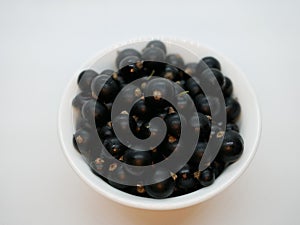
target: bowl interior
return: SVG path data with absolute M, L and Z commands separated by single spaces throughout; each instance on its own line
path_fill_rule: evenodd
M 59 114 L 59 135 L 64 152 L 69 162 L 78 175 L 89 185 L 96 191 L 113 200 L 122 204 L 138 208 L 157 210 L 166 210 L 182 208 L 202 202 L 210 198 L 223 190 L 236 180 L 245 170 L 254 156 L 259 139 L 261 126 L 258 104 L 254 93 L 244 74 L 226 58 L 218 53 L 208 48 L 192 42 L 166 38 L 162 39 L 166 44 L 168 53 L 178 53 L 182 55 L 186 63 L 191 62 L 197 62 L 202 58 L 206 56 L 214 56 L 219 60 L 222 66 L 222 72 L 232 80 L 234 87 L 233 96 L 237 97 L 242 109 L 242 113 L 238 123 L 240 127 L 240 132 L 244 140 L 245 148 L 242 156 L 237 162 L 229 166 L 216 180 L 213 185 L 199 190 L 192 193 L 177 197 L 160 200 L 147 198 L 137 197 L 118 190 L 109 185 L 93 174 L 88 166 L 81 156 L 74 148 L 72 142 L 72 136 L 74 132 L 74 124 L 73 126 L 74 117 L 72 105 L 72 101 L 78 91 L 77 84 L 77 75 L 84 69 L 91 68 L 99 72 L 105 69 L 116 69 L 114 61 L 118 51 L 127 48 L 133 48 L 140 50 L 145 47 L 147 43 L 150 39 L 137 40 L 116 46 L 101 53 L 83 65 L 73 77 L 67 87 L 62 99 Z

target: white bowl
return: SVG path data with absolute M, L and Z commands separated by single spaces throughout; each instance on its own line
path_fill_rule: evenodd
M 223 74 L 227 76 L 232 80 L 234 87 L 234 91 L 233 95 L 238 98 L 242 109 L 242 113 L 238 123 L 240 127 L 240 132 L 244 140 L 244 151 L 240 159 L 236 162 L 228 167 L 216 180 L 211 186 L 199 190 L 182 196 L 165 199 L 155 199 L 139 197 L 125 193 L 114 188 L 92 173 L 89 167 L 78 152 L 74 148 L 72 142 L 72 136 L 74 132 L 72 100 L 78 91 L 77 83 L 77 75 L 84 69 L 91 67 L 99 72 L 105 69 L 111 68 L 115 68 L 114 61 L 118 50 L 130 47 L 141 50 L 151 38 L 145 38 L 121 44 L 102 52 L 86 63 L 74 74 L 63 95 L 59 111 L 58 130 L 62 147 L 67 158 L 72 167 L 83 180 L 96 191 L 106 197 L 121 204 L 137 208 L 153 210 L 167 210 L 183 208 L 194 205 L 209 199 L 221 192 L 241 176 L 249 165 L 255 154 L 259 141 L 261 129 L 261 120 L 258 103 L 254 92 L 245 75 L 232 63 L 227 58 L 213 50 L 196 43 L 182 40 L 166 38 L 159 38 L 166 43 L 168 53 L 180 53 L 187 62 L 197 62 L 201 58 L 205 56 L 214 56 L 221 62 Z

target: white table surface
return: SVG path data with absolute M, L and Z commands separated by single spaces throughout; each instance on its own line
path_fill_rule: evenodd
M 142 1 L 65 1 L 0 1 L 0 96 L 1 100 L 0 123 L 0 225 L 76 224 L 133 225 L 137 224 L 224 225 L 259 225 L 300 224 L 300 183 L 299 166 L 300 150 L 298 145 L 300 124 L 299 120 L 300 78 L 299 70 L 300 60 L 300 2 L 291 0 L 281 1 L 238 1 L 152 1 L 146 4 Z M 197 41 L 212 47 L 226 55 L 239 65 L 248 76 L 258 96 L 262 111 L 263 129 L 260 146 L 253 162 L 245 174 L 227 190 L 205 203 L 185 209 L 165 212 L 145 211 L 126 207 L 113 202 L 96 193 L 81 180 L 70 167 L 61 149 L 57 133 L 57 115 L 60 98 L 68 81 L 80 65 L 100 50 L 122 41 L 148 35 L 152 36 L 163 35 L 179 37 Z

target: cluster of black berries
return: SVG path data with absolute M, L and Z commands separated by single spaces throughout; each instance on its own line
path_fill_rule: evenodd
M 76 122 L 76 131 L 73 137 L 74 146 L 87 160 L 93 172 L 114 187 L 134 195 L 155 198 L 166 198 L 186 194 L 207 186 L 211 185 L 227 166 L 236 161 L 241 156 L 244 147 L 242 138 L 239 133 L 239 128 L 236 123 L 241 111 L 240 104 L 232 96 L 233 86 L 231 80 L 222 74 L 220 62 L 212 57 L 205 57 L 198 63 L 191 63 L 185 64 L 183 58 L 177 54 L 168 54 L 165 44 L 157 39 L 148 43 L 141 53 L 133 49 L 126 49 L 119 52 L 116 59 L 117 72 L 109 69 L 98 73 L 92 70 L 85 70 L 78 76 L 78 85 L 81 91 L 73 100 L 73 107 L 80 113 Z M 199 132 L 199 139 L 193 154 L 189 161 L 176 172 L 159 169 L 153 175 L 153 180 L 158 180 L 162 175 L 168 174 L 168 179 L 149 185 L 145 185 L 137 182 L 135 186 L 130 186 L 115 182 L 113 178 L 125 180 L 133 176 L 138 177 L 144 175 L 138 170 L 128 169 L 110 161 L 107 154 L 128 165 L 141 166 L 155 165 L 168 157 L 179 149 L 184 150 L 184 146 L 179 147 L 182 123 L 186 123 L 190 129 L 186 132 Z M 217 124 L 212 123 L 210 109 L 207 97 L 194 78 L 196 74 L 203 76 L 214 76 L 219 84 L 225 99 L 227 122 L 225 131 L 220 130 Z M 158 128 L 149 124 L 150 120 L 155 117 L 161 117 L 165 122 L 168 131 L 160 145 L 146 151 L 139 151 L 127 146 L 119 140 L 115 134 L 114 128 L 125 135 L 129 128 L 137 138 L 144 139 L 160 134 Z M 209 140 L 213 132 L 219 132 L 224 138 L 218 154 L 215 159 L 211 161 L 205 170 L 199 171 L 198 167 Z M 114 100 L 121 90 L 124 91 L 122 95 L 124 103 L 133 106 L 130 111 L 120 111 L 118 115 L 112 118 L 111 111 Z M 180 119 L 178 108 L 190 112 L 191 106 L 188 100 L 190 96 L 197 111 L 186 118 Z M 144 81 L 139 85 L 126 85 L 140 78 Z M 185 91 L 178 91 L 173 84 L 174 82 L 181 87 Z M 173 104 L 165 100 L 166 97 L 173 98 Z M 151 79 L 155 76 L 162 77 L 167 79 Z M 207 65 L 208 69 L 203 69 L 203 62 Z M 107 151 L 102 150 L 103 145 Z

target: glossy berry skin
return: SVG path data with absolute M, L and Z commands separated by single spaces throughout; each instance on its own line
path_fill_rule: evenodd
M 117 57 L 116 60 L 116 67 L 119 68 L 120 62 L 125 58 L 129 56 L 134 56 L 140 59 L 141 57 L 141 55 L 137 50 L 133 49 L 127 49 L 123 50 L 119 52 Z
M 95 124 L 95 121 L 97 126 L 100 125 L 105 124 L 108 120 L 109 114 L 108 116 L 108 111 L 105 105 L 93 99 L 88 101 L 83 105 L 81 112 L 82 116 L 82 117 L 88 121 L 89 121 L 90 124 Z
M 239 133 L 239 128 L 237 124 L 233 123 L 229 123 L 227 124 L 226 125 L 226 130 L 231 130 L 235 131 Z
M 130 131 L 130 128 L 133 133 L 136 131 L 137 127 L 136 121 L 133 118 L 133 117 L 124 112 L 122 112 L 122 113 L 118 115 L 112 120 L 113 128 L 114 130 L 118 130 L 120 136 L 121 134 L 122 138 L 126 139 L 126 137 Z M 128 143 L 123 143 L 126 144 Z
M 104 140 L 103 144 L 107 151 L 113 156 L 117 159 L 119 159 L 124 153 L 126 149 L 126 145 L 125 147 L 116 137 L 112 137 Z
M 127 105 L 131 105 L 140 98 L 141 98 L 142 94 L 142 92 L 140 88 L 134 85 L 130 85 L 132 84 L 125 86 L 122 90 L 122 99 Z
M 210 186 L 210 185 L 214 183 L 215 179 L 215 175 L 213 169 L 209 167 L 208 168 L 202 171 L 201 172 L 199 178 L 200 184 L 204 187 Z
M 168 106 L 169 106 L 169 104 L 167 100 L 165 100 L 167 97 L 174 96 L 175 90 L 173 85 L 172 82 L 166 79 L 162 78 L 158 78 L 152 80 L 148 82 L 146 87 L 145 90 L 145 96 L 150 96 L 145 98 L 146 102 L 147 105 L 152 108 L 157 110 L 158 109 L 162 109 Z
M 224 97 L 230 97 L 232 94 L 233 90 L 233 86 L 232 82 L 229 77 L 224 76 L 224 82 L 222 86 L 222 90 Z
M 128 187 L 128 186 L 122 183 L 121 182 L 125 182 L 125 181 L 129 179 L 130 175 L 128 173 L 124 168 L 124 166 L 116 166 L 115 164 L 111 164 L 108 170 L 107 174 L 108 183 L 114 187 L 118 189 L 124 189 Z M 119 183 L 115 181 L 120 181 Z
M 130 165 L 139 166 L 145 166 L 150 165 L 152 161 L 151 159 L 151 155 L 149 151 L 145 151 L 129 149 L 125 151 L 124 158 L 124 162 Z
M 189 95 L 185 92 L 181 93 L 180 93 L 176 95 L 176 106 L 175 108 L 179 110 L 179 109 L 184 111 L 184 112 L 188 113 L 192 111 L 192 100 L 191 100 Z
M 157 47 L 148 47 L 143 50 L 142 57 L 141 55 L 142 60 L 148 61 L 163 62 L 165 61 L 165 52 L 161 49 Z
M 188 78 L 185 85 L 185 89 L 188 91 L 189 95 L 191 95 L 193 97 L 199 94 L 203 93 L 203 91 L 198 83 L 201 83 L 198 81 L 200 80 L 196 78 L 198 77 L 191 77 L 189 78 Z M 197 81 L 199 82 L 196 82 Z
M 143 118 L 141 119 L 146 120 L 149 114 L 150 113 L 148 108 L 146 104 L 144 99 L 140 99 L 140 100 L 136 102 L 132 108 L 130 113 L 133 115 L 138 117 L 139 118 Z
M 199 132 L 199 139 L 203 141 L 207 141 L 209 137 L 211 129 L 210 126 L 210 121 L 207 116 L 206 116 L 203 114 L 198 112 L 198 113 L 193 114 L 189 120 L 189 124 L 192 129 L 196 132 Z
M 86 102 L 93 98 L 92 97 L 90 92 L 82 92 L 77 95 L 76 96 L 73 100 L 72 103 L 73 107 L 79 110 L 81 110 L 82 107 L 85 102 Z
M 154 41 L 150 41 L 146 46 L 146 48 L 151 47 L 149 48 L 153 47 L 156 47 L 161 49 L 166 55 L 166 47 L 164 43 L 162 41 L 158 40 L 152 40 Z
M 127 149 L 123 157 L 124 163 L 129 164 L 127 165 L 138 166 L 135 168 L 130 168 L 126 166 L 125 167 L 126 170 L 131 174 L 137 176 L 139 176 L 143 174 L 143 172 L 139 167 L 151 165 L 152 163 L 152 156 L 150 152 L 148 151 L 142 151 L 130 149 Z
M 76 148 L 79 152 L 83 154 L 87 153 L 90 148 L 91 144 L 92 144 L 93 136 L 90 130 L 84 129 L 79 129 L 75 132 L 74 136 L 74 140 L 76 143 L 77 148 Z
M 212 68 L 216 69 L 221 70 L 221 65 L 219 61 L 215 58 L 210 56 L 206 57 L 205 57 L 201 60 L 210 68 Z
M 98 74 L 98 73 L 93 70 L 83 70 L 85 71 L 81 72 L 77 80 L 78 85 L 81 90 L 87 92 L 91 92 L 90 86 L 92 81 Z
M 222 145 L 217 156 L 218 159 L 227 164 L 230 163 L 232 163 L 238 160 L 242 154 L 244 149 L 244 145 L 242 137 L 236 132 L 231 130 L 227 130 L 225 133 Z
M 170 175 L 169 171 L 162 169 L 157 169 L 154 173 L 151 179 L 151 181 L 153 184 L 145 186 L 146 191 L 148 195 L 152 197 L 157 199 L 161 199 L 169 197 L 173 192 L 175 187 L 175 183 L 173 179 Z M 164 176 L 168 176 L 170 177 L 166 179 L 162 181 L 160 181 L 162 177 L 166 177 Z
M 129 83 L 141 77 L 142 74 L 143 64 L 140 60 L 140 59 L 134 56 L 129 56 L 125 58 L 120 62 L 118 74 L 122 77 L 125 83 Z
M 205 142 L 198 142 L 196 146 L 193 154 L 188 163 L 192 167 L 193 171 L 197 171 L 201 160 L 205 151 L 206 147 L 207 147 L 207 143 Z
M 226 110 L 227 116 L 227 122 L 235 122 L 238 118 L 241 112 L 241 107 L 238 101 L 230 97 L 229 97 L 225 99 Z
M 113 101 L 117 95 L 119 91 L 119 87 L 117 82 L 111 77 L 107 75 L 100 75 L 96 77 L 95 77 L 92 82 L 91 84 L 92 96 L 97 100 L 101 102 L 108 103 Z
M 179 170 L 176 174 L 177 175 L 176 182 L 176 187 L 185 191 L 186 192 L 187 192 L 193 188 L 196 185 L 197 181 L 194 177 L 193 172 L 189 165 L 187 163 L 184 167 Z
M 210 106 L 208 100 L 210 100 L 215 110 L 215 114 L 219 113 L 220 109 L 220 104 L 219 99 L 212 97 L 208 97 L 202 94 L 198 94 L 194 99 L 194 101 L 197 111 L 200 112 L 205 115 L 211 115 L 211 111 Z
M 181 129 L 181 121 L 179 115 L 176 113 L 171 113 L 173 114 L 169 114 L 165 117 L 165 121 L 167 128 L 167 133 L 177 138 L 180 137 Z
M 180 74 L 179 70 L 175 67 L 170 65 L 166 65 L 165 69 L 162 73 L 161 76 L 172 81 L 174 81 L 178 79 L 180 75 L 178 74 Z
M 100 129 L 96 129 L 98 130 L 98 134 L 100 138 L 102 141 L 106 139 L 111 138 L 115 136 L 113 129 L 111 126 L 105 125 L 104 127 L 103 125 Z
M 184 69 L 184 61 L 182 57 L 178 54 L 170 54 L 166 56 L 166 63 L 174 66 L 182 70 Z
M 196 71 L 197 65 L 197 63 L 189 63 L 185 65 L 184 70 L 185 73 L 191 76 L 194 76 L 196 74 L 197 70 Z
M 204 83 L 204 85 L 208 85 L 213 87 L 212 88 L 216 86 L 218 84 L 215 81 L 215 80 L 216 79 L 220 88 L 223 86 L 224 82 L 224 76 L 220 70 L 212 68 L 207 68 L 209 69 L 205 69 L 200 75 L 206 79 Z M 213 77 L 216 78 L 214 80 Z
M 166 157 L 167 157 L 173 153 L 175 151 L 179 149 L 178 140 L 174 137 L 167 137 L 162 143 L 162 144 L 158 146 L 158 148 L 159 152 L 160 152 Z

